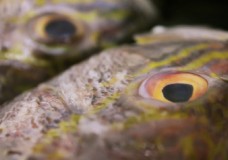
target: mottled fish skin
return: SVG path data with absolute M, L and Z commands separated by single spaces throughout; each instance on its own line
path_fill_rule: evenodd
M 167 41 L 156 43 L 125 46 L 105 51 L 80 64 L 74 66 L 49 82 L 40 85 L 31 91 L 24 93 L 2 108 L 0 114 L 1 121 L 0 148 L 0 157 L 4 160 L 28 159 L 33 160 L 92 160 L 137 160 L 202 159 L 227 159 L 228 141 L 228 132 L 227 128 L 228 120 L 228 101 L 227 97 L 228 89 L 227 80 L 221 77 L 227 77 L 228 71 L 228 44 L 226 40 L 217 40 L 217 30 L 208 33 L 214 35 L 215 39 L 206 40 L 190 38 L 181 40 Z M 178 83 L 182 78 L 194 84 L 193 92 L 197 97 L 180 103 L 162 100 L 156 97 L 164 90 L 159 91 L 148 97 L 149 93 L 142 90 L 148 82 L 168 80 Z M 171 76 L 187 75 L 175 79 Z M 151 88 L 155 87 L 157 83 L 152 83 Z M 199 96 L 200 91 L 206 92 Z M 154 35 L 150 33 L 151 39 Z M 171 77 L 165 80 L 166 76 Z
M 132 0 L 86 0 L 84 1 L 78 0 L 2 0 L 0 2 L 0 55 L 0 104 L 7 100 L 11 99 L 16 95 L 27 89 L 32 87 L 58 73 L 73 63 L 76 63 L 84 59 L 101 49 L 113 46 L 129 39 L 130 35 L 144 29 L 153 23 L 155 11 L 147 0 L 143 0 L 144 4 L 139 3 L 138 0 L 130 1 Z M 57 25 L 54 25 L 56 21 L 68 28 L 68 30 L 59 31 Z M 147 22 L 143 21 L 147 18 Z

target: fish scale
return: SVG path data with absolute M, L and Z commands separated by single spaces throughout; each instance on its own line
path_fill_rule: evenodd
M 0 154 L 3 159 L 30 159 L 41 160 L 45 159 L 66 160 L 76 159 L 83 160 L 94 160 L 109 159 L 113 160 L 126 159 L 132 160 L 165 159 L 227 159 L 227 121 L 228 116 L 227 107 L 228 103 L 227 96 L 228 85 L 224 78 L 227 74 L 228 56 L 226 39 L 219 39 L 221 31 L 213 30 L 204 28 L 207 36 L 201 35 L 196 40 L 197 31 L 201 32 L 203 28 L 187 28 L 186 33 L 195 32 L 194 37 L 184 35 L 182 40 L 182 29 L 173 34 L 173 38 L 166 41 L 158 41 L 159 34 L 150 33 L 141 35 L 140 39 L 144 38 L 150 41 L 136 45 L 128 45 L 103 51 L 99 54 L 79 64 L 75 65 L 50 81 L 42 84 L 30 91 L 21 95 L 8 104 L 4 105 L 0 112 L 1 123 L 0 146 Z M 192 86 L 193 92 L 189 100 L 179 103 L 162 97 L 162 91 L 166 86 L 180 83 Z M 170 38 L 169 29 L 161 34 L 162 38 L 167 34 Z M 215 38 L 207 39 L 208 35 Z M 224 37 L 228 34 L 223 32 Z

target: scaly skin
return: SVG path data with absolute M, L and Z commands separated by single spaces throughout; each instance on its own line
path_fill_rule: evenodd
M 53 80 L 43 84 L 31 91 L 23 94 L 7 105 L 3 107 L 0 113 L 1 120 L 0 151 L 0 156 L 3 160 L 12 159 L 47 160 L 125 160 L 146 160 L 159 159 L 166 160 L 173 159 L 177 160 L 182 159 L 227 159 L 228 141 L 228 132 L 227 128 L 228 118 L 228 101 L 227 97 L 228 85 L 228 45 L 225 39 L 221 40 L 220 34 L 216 31 L 204 29 L 208 34 L 199 34 L 198 40 L 190 35 L 185 39 L 183 34 L 177 31 L 169 41 L 153 41 L 153 36 L 157 39 L 159 35 L 150 34 L 149 42 L 145 44 L 126 46 L 105 51 L 80 64 L 74 66 Z M 176 84 L 182 82 L 193 84 L 193 93 L 191 99 L 180 102 L 176 102 L 159 97 L 165 87 L 160 87 L 166 81 Z M 201 33 L 201 29 L 187 28 L 186 33 Z M 162 38 L 169 31 L 161 33 Z M 208 35 L 213 38 L 206 40 Z M 182 92 L 181 98 L 187 92 Z M 141 34 L 140 40 L 144 39 Z M 178 94 L 174 91 L 172 95 Z M 227 32 L 223 32 L 224 37 Z M 148 35 L 144 37 L 148 40 Z
M 83 1 L 75 0 L 50 0 L 46 1 L 40 0 L 0 0 L 0 16 L 1 20 L 0 25 L 0 97 L 0 104 L 10 99 L 19 93 L 27 89 L 32 87 L 63 70 L 71 64 L 78 62 L 99 50 L 103 48 L 109 47 L 122 42 L 128 40 L 129 36 L 134 33 L 144 29 L 153 22 L 154 13 L 147 0 L 142 1 L 146 3 L 142 5 L 136 0 L 112 0 L 108 1 L 104 0 L 87 0 Z M 45 28 L 54 20 L 61 19 L 71 23 L 74 27 L 74 33 L 67 33 L 71 35 L 58 38 L 60 32 L 56 31 L 54 39 Z M 145 19 L 150 19 L 151 21 L 144 22 Z M 57 29 L 52 26 L 51 30 Z

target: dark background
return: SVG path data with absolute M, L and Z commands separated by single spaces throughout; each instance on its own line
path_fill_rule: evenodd
M 157 24 L 159 24 L 167 26 L 172 26 L 180 24 L 199 25 L 203 25 L 210 26 L 214 28 L 218 28 L 226 30 L 228 30 L 228 0 L 153 0 L 160 13 L 160 17 L 157 22 Z

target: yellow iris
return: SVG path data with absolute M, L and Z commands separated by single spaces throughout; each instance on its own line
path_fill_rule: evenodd
M 169 73 L 163 73 L 151 76 L 151 77 L 145 80 L 142 84 L 141 89 L 142 87 L 145 89 L 143 93 L 147 94 L 147 97 L 153 98 L 161 101 L 168 102 L 178 102 L 191 101 L 196 99 L 204 94 L 207 90 L 208 86 L 208 82 L 202 77 L 198 75 L 191 73 L 176 72 L 172 73 L 173 72 Z
M 67 41 L 71 41 L 76 40 L 82 37 L 84 32 L 84 26 L 78 21 L 77 21 L 66 15 L 52 14 L 46 14 L 48 15 L 43 15 L 36 18 L 34 20 L 32 24 L 32 27 L 34 31 L 34 38 L 38 41 L 48 43 L 55 43 L 57 40 L 60 41 L 62 40 L 61 39 L 57 39 L 50 36 L 50 34 L 47 30 L 47 26 L 54 22 L 54 23 L 57 22 L 62 23 L 60 22 L 66 23 L 61 25 L 66 25 L 66 24 L 75 30 L 75 32 L 70 33 L 71 35 L 68 33 L 68 37 L 71 38 Z M 52 26 L 52 29 L 58 30 L 60 28 L 56 28 L 59 26 Z M 65 30 L 65 32 L 69 32 L 68 30 Z M 63 42 L 65 41 L 63 40 L 61 41 Z M 58 36 L 57 34 L 56 37 Z M 64 34 L 63 32 L 62 34 Z

